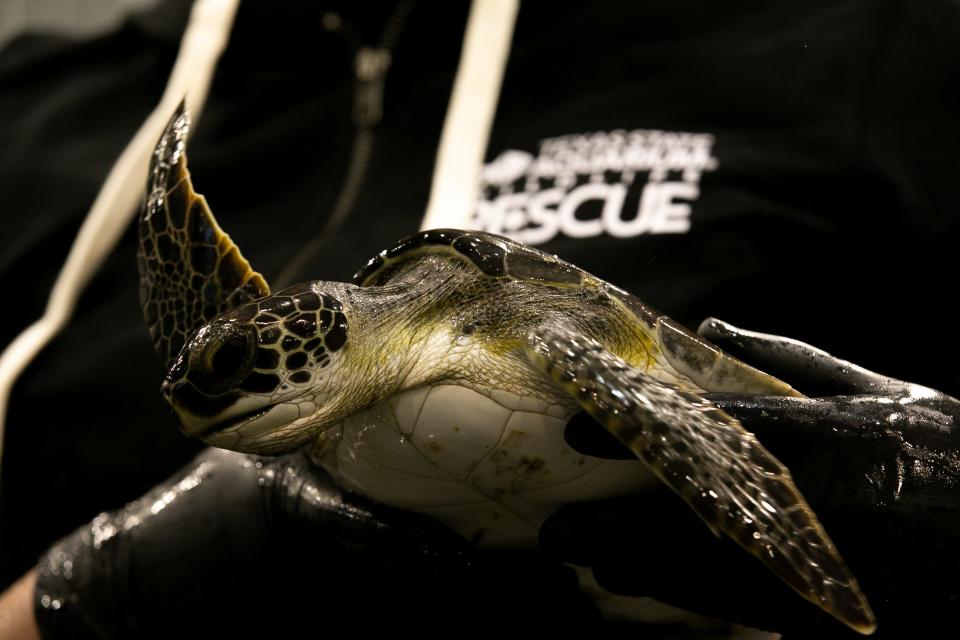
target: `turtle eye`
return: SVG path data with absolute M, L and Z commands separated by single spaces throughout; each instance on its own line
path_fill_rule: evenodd
M 255 331 L 248 325 L 238 325 L 231 323 L 220 327 L 218 331 L 212 333 L 202 349 L 196 366 L 191 367 L 191 380 L 199 389 L 208 393 L 219 393 L 236 385 L 248 374 L 252 367 L 256 341 Z
M 208 350 L 207 365 L 214 377 L 221 379 L 226 379 L 231 377 L 242 368 L 248 352 L 247 341 L 240 336 L 235 335 L 230 337 L 222 343 L 213 345 Z

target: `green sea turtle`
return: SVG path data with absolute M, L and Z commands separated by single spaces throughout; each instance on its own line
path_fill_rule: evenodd
M 876 623 L 864 595 L 785 468 L 742 425 L 699 395 L 703 391 L 797 395 L 789 386 L 725 354 L 629 294 L 561 260 L 505 238 L 479 232 L 436 230 L 412 235 L 378 254 L 355 276 L 353 284 L 311 281 L 273 293 L 216 223 L 203 197 L 193 192 L 184 152 L 189 120 L 181 107 L 169 124 L 154 153 L 139 231 L 142 305 L 153 341 L 168 370 L 161 389 L 185 433 L 218 447 L 270 455 L 309 445 L 314 459 L 346 488 L 388 504 L 428 513 L 484 545 L 535 545 L 539 523 L 562 503 L 632 492 L 651 480 L 650 470 L 683 498 L 716 534 L 725 533 L 763 562 L 796 591 L 858 631 L 870 634 Z M 584 409 L 643 461 L 599 459 L 577 453 L 563 438 L 565 422 Z

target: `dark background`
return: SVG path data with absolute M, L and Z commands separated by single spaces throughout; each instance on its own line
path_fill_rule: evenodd
M 522 6 L 487 161 L 506 148 L 534 150 L 543 137 L 602 130 L 643 128 L 711 132 L 720 168 L 704 176 L 690 234 L 554 241 L 543 248 L 617 284 L 692 328 L 710 314 L 749 328 L 790 335 L 884 373 L 960 394 L 952 313 L 958 224 L 955 175 L 960 138 L 955 115 L 960 112 L 960 8 L 946 1 L 836 0 L 821 2 L 526 3 Z M 358 44 L 378 41 L 390 3 L 306 3 L 245 1 L 189 149 L 194 182 L 252 264 L 270 280 L 303 243 L 320 232 L 345 175 L 351 140 L 352 60 Z M 100 511 L 119 507 L 176 469 L 201 447 L 178 433 L 156 392 L 161 372 L 139 315 L 134 235 L 131 227 L 83 296 L 72 323 L 21 376 L 11 399 L 0 498 L 0 583 L 7 584 L 32 565 L 45 547 Z M 38 316 L 80 224 L 110 166 L 160 97 L 185 23 L 185 2 L 173 2 L 129 20 L 114 32 L 88 41 L 49 36 L 24 36 L 0 51 L 0 342 L 3 346 Z M 429 192 L 433 163 L 465 24 L 467 3 L 416 2 L 396 45 L 365 186 L 347 222 L 322 240 L 302 278 L 344 280 L 386 244 L 417 229 Z M 353 35 L 323 30 L 322 15 L 336 10 Z

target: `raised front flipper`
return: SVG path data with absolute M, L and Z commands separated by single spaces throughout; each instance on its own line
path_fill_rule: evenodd
M 143 313 L 155 347 L 165 367 L 170 366 L 189 335 L 196 329 L 220 314 L 245 302 L 269 295 L 270 289 L 263 277 L 254 271 L 227 234 L 218 225 L 203 196 L 194 192 L 186 162 L 185 145 L 190 122 L 182 101 L 154 149 L 148 178 L 145 201 L 139 218 L 138 235 L 139 239 L 138 260 L 140 275 L 140 297 Z
M 873 613 L 848 568 L 795 485 L 787 469 L 735 420 L 705 399 L 645 375 L 592 340 L 561 327 L 545 327 L 532 333 L 526 351 L 532 362 L 563 387 L 579 404 L 653 469 L 664 482 L 682 496 L 715 533 L 724 532 L 767 565 L 800 594 L 857 631 L 868 635 L 876 628 Z

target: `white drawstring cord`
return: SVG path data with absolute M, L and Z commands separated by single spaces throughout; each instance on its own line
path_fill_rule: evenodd
M 444 124 L 433 176 L 430 198 L 421 226 L 421 230 L 440 227 L 463 228 L 467 226 L 477 198 L 477 190 L 511 44 L 520 0 L 473 0 L 467 25 L 461 57 Z
M 161 100 L 115 163 L 86 217 L 52 290 L 43 316 L 20 334 L 4 351 L 0 359 L 0 463 L 2 463 L 5 419 L 11 390 L 15 381 L 32 360 L 69 321 L 81 293 L 116 244 L 139 206 L 147 176 L 152 150 L 180 100 L 185 96 L 190 113 L 196 122 L 205 101 L 216 64 L 229 38 L 239 0 L 197 0 L 192 8 L 188 26 L 182 38 L 178 55 Z

